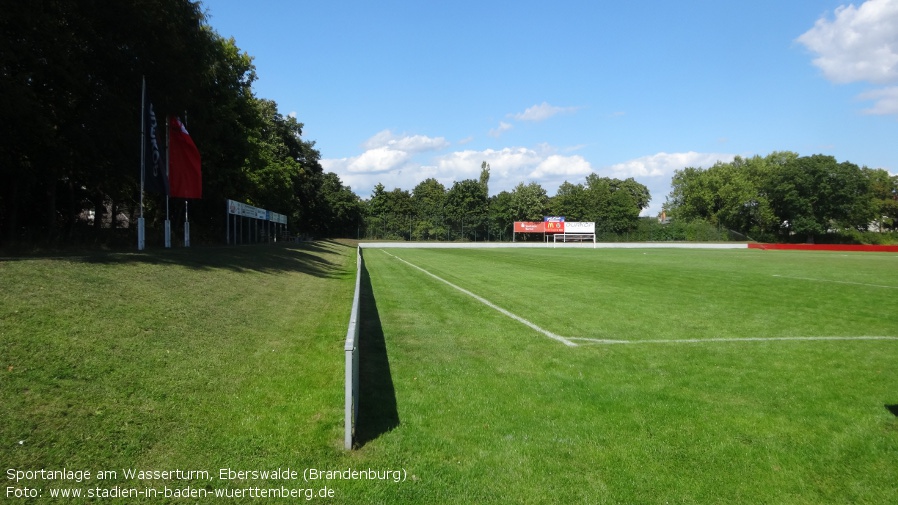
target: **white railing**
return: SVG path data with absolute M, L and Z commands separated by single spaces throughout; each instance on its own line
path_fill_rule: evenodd
M 361 246 L 357 250 L 357 261 L 355 289 L 346 340 L 344 348 L 345 352 L 345 423 L 344 448 L 348 450 L 352 449 L 356 422 L 358 414 L 359 390 L 359 329 L 360 297 L 361 277 L 363 262 Z
M 590 241 L 593 243 L 593 247 L 596 248 L 596 242 L 595 233 L 566 233 L 558 233 L 553 235 L 553 247 L 558 243 L 560 238 L 560 242 L 565 243 L 571 241 L 579 242 Z

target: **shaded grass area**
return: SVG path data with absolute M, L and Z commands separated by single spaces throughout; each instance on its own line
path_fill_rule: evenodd
M 400 490 L 406 502 L 559 503 L 888 503 L 898 500 L 898 421 L 888 408 L 896 399 L 898 341 L 769 342 L 587 347 L 566 348 L 377 250 L 365 253 L 390 359 L 401 425 L 363 448 L 363 454 L 413 463 L 421 484 Z M 663 251 L 652 258 L 639 252 L 563 251 L 568 257 L 543 252 L 402 250 L 394 253 L 553 331 L 563 328 L 602 335 L 609 326 L 627 330 L 628 338 L 695 338 L 725 335 L 895 335 L 895 315 L 884 309 L 893 299 L 874 290 L 784 286 L 775 272 L 827 268 L 827 275 L 860 278 L 876 275 L 880 283 L 895 281 L 894 259 L 791 255 L 760 257 L 750 253 Z
M 360 292 L 360 312 L 359 321 L 360 325 L 359 358 L 359 406 L 354 443 L 360 447 L 395 428 L 400 424 L 389 358 L 376 300 L 373 293 L 369 273 L 363 264 L 361 273 Z
M 46 259 L 36 257 L 0 260 L 0 420 L 0 460 L 7 469 L 150 469 L 215 470 L 230 466 L 259 469 L 274 465 L 312 465 L 338 456 L 342 422 L 342 346 L 355 272 L 348 259 L 355 249 L 333 241 L 298 246 L 209 248 L 126 254 L 102 254 Z M 179 486 L 222 487 L 233 482 L 177 482 Z

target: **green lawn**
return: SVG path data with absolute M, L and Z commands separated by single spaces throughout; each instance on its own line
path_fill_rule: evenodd
M 126 254 L 100 253 L 77 257 L 0 260 L 0 458 L 4 470 L 69 469 L 87 471 L 118 470 L 118 478 L 107 484 L 94 478 L 86 485 L 234 487 L 252 482 L 127 480 L 121 469 L 208 471 L 216 478 L 220 468 L 256 469 L 331 465 L 342 459 L 342 350 L 354 282 L 354 247 L 327 242 L 297 247 L 201 248 Z M 43 489 L 41 500 L 50 502 L 49 489 L 69 486 L 71 481 L 27 479 L 19 483 Z M 157 498 L 136 501 L 159 503 L 169 501 Z
M 425 501 L 567 503 L 892 503 L 898 500 L 898 421 L 887 407 L 898 402 L 898 340 L 662 343 L 565 347 L 394 258 L 400 257 L 564 337 L 634 340 L 832 336 L 898 336 L 898 259 L 895 255 L 663 250 L 404 250 L 364 251 L 395 386 L 399 426 L 360 450 L 407 462 L 428 480 L 412 498 Z M 889 286 L 821 282 L 826 279 Z M 821 280 L 788 279 L 774 275 L 812 278 Z
M 301 246 L 213 248 L 59 258 L 0 259 L 0 456 L 7 488 L 40 488 L 38 503 L 67 502 L 49 497 L 51 489 L 171 488 L 209 493 L 225 489 L 245 495 L 225 503 L 286 503 L 304 500 L 254 498 L 251 489 L 329 489 L 335 503 L 898 503 L 898 340 L 779 340 L 736 342 L 659 343 L 648 341 L 722 338 L 898 336 L 898 255 L 752 251 L 537 249 L 513 250 L 366 250 L 363 280 L 362 392 L 357 451 L 343 452 L 343 344 L 354 282 L 355 248 L 330 241 Z M 576 348 L 556 342 L 387 254 L 388 251 L 563 337 L 641 341 L 610 346 L 580 339 Z M 312 467 L 323 471 L 376 470 L 383 478 L 342 480 L 332 473 L 306 483 L 301 474 Z M 185 480 L 127 478 L 123 468 L 151 471 L 202 471 Z M 297 470 L 300 476 L 218 478 L 222 467 L 238 471 Z M 41 479 L 34 471 L 65 469 L 95 472 L 90 480 Z M 117 503 L 220 503 L 212 496 L 187 499 L 137 496 Z M 9 478 L 9 469 L 33 473 L 18 483 Z M 98 481 L 99 470 L 118 470 L 114 480 Z

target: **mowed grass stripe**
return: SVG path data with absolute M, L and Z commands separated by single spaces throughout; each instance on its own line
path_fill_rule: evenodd
M 887 285 L 866 283 L 857 282 L 840 280 L 822 279 L 803 277 L 789 276 L 774 274 L 773 277 L 785 279 L 800 280 L 815 282 L 827 282 L 841 284 L 846 284 L 870 287 L 892 289 L 898 289 L 898 286 Z

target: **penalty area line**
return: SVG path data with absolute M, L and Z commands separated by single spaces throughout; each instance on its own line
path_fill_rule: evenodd
M 802 280 L 816 282 L 836 283 L 841 284 L 855 285 L 880 288 L 893 289 L 898 289 L 898 286 L 883 285 L 848 281 L 821 279 L 803 277 L 789 276 L 774 274 L 773 277 L 785 279 Z
M 472 292 L 454 284 L 424 269 L 386 251 L 381 250 L 386 254 L 428 275 L 433 278 L 442 282 L 467 295 L 510 318 L 523 324 L 551 339 L 558 341 L 570 347 L 574 347 L 578 345 L 567 338 L 560 336 L 542 328 L 535 324 L 505 309 L 494 304 L 488 300 Z
M 598 339 L 578 337 L 570 337 L 570 340 L 584 341 L 594 345 L 639 344 L 689 344 L 715 342 L 731 342 L 735 343 L 744 342 L 798 341 L 845 341 L 868 340 L 887 340 L 898 341 L 898 337 L 889 336 L 807 336 L 805 337 L 762 337 L 728 338 L 684 339 L 625 340 L 603 339 Z

